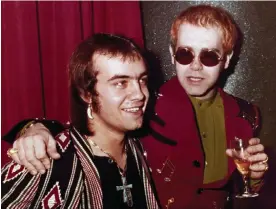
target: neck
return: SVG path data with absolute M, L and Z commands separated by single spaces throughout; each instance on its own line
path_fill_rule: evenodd
M 96 143 L 101 149 L 108 153 L 120 164 L 119 162 L 120 162 L 125 152 L 125 144 L 126 142 L 125 137 L 125 133 L 108 128 L 105 126 L 96 122 L 96 117 L 93 121 L 89 122 L 89 129 L 93 132 L 93 136 L 90 136 L 89 139 Z M 100 156 L 105 156 L 107 155 L 100 150 L 92 146 L 91 145 L 94 154 Z
M 207 100 L 213 98 L 217 93 L 218 89 L 216 88 L 214 88 L 208 91 L 204 95 L 198 96 L 191 96 L 199 100 Z

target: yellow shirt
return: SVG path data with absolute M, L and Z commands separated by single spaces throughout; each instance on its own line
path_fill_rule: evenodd
M 204 184 L 211 183 L 220 180 L 224 179 L 227 174 L 227 170 L 228 166 L 227 157 L 225 153 L 227 147 L 226 142 L 225 122 L 224 113 L 224 108 L 222 99 L 218 93 L 213 97 L 206 100 L 199 100 L 193 97 L 190 97 L 196 114 L 197 123 L 200 131 L 201 139 L 205 154 Z

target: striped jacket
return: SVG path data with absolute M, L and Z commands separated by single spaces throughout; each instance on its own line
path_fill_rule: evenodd
M 103 195 L 101 187 L 100 177 L 96 167 L 92 160 L 93 156 L 88 143 L 74 127 L 67 129 L 56 136 L 56 140 L 62 157 L 58 160 L 52 160 L 50 169 L 45 174 L 32 176 L 24 167 L 14 162 L 7 163 L 2 169 L 2 208 L 17 209 L 29 208 L 33 209 L 37 208 L 50 209 L 76 209 L 99 209 L 103 208 Z M 129 144 L 136 161 L 139 174 L 143 181 L 148 209 L 157 209 L 159 206 L 154 191 L 151 176 L 149 170 L 142 153 L 142 149 L 139 141 L 135 139 L 129 139 Z

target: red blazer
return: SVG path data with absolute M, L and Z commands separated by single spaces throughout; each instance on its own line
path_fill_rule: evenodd
M 225 200 L 227 193 L 223 191 L 215 191 L 219 188 L 225 187 L 229 180 L 231 175 L 236 168 L 232 159 L 228 159 L 228 175 L 221 181 L 207 185 L 203 185 L 204 163 L 204 153 L 198 129 L 195 118 L 196 116 L 188 96 L 178 81 L 176 76 L 161 87 L 159 97 L 156 102 L 155 109 L 155 114 L 150 123 L 152 133 L 148 136 L 142 139 L 145 150 L 147 150 L 147 155 L 160 200 L 163 207 L 173 209 L 219 208 L 225 204 Z M 248 139 L 252 137 L 259 126 L 259 118 L 258 111 L 256 107 L 242 100 L 229 95 L 220 89 L 219 91 L 223 100 L 225 115 L 226 136 L 227 146 L 235 136 Z M 208 190 L 205 188 L 211 188 L 216 190 Z M 171 203 L 167 204 L 170 199 Z

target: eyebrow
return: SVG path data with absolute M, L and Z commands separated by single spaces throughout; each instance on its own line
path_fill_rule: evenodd
M 118 79 L 133 79 L 134 77 L 126 75 L 120 75 L 119 74 L 112 76 L 109 80 L 108 78 L 108 82 L 111 81 Z M 148 72 L 144 72 L 137 77 L 140 78 L 146 75 L 148 75 Z
M 219 53 L 221 53 L 219 49 L 215 48 L 205 48 L 205 47 L 200 50 L 209 50 Z M 192 47 L 188 46 L 180 46 L 177 48 L 186 48 L 191 50 L 194 51 L 194 49 Z
M 215 48 L 202 48 L 204 49 L 213 51 L 219 53 L 221 53 L 219 49 Z

